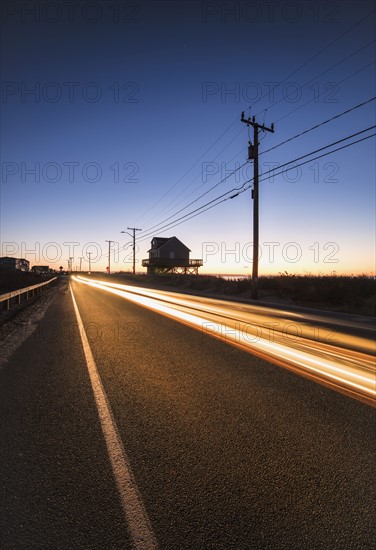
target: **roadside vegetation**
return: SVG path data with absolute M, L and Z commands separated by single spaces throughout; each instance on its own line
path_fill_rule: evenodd
M 325 275 L 290 275 L 286 273 L 275 276 L 259 277 L 259 302 L 265 302 L 287 304 L 369 316 L 376 316 L 376 278 L 367 275 L 353 276 Z M 241 278 L 230 280 L 217 276 L 195 275 L 147 275 L 117 274 L 112 277 L 126 278 L 129 283 L 162 288 L 174 288 L 178 291 L 196 293 L 201 293 L 212 296 L 226 296 L 248 301 L 251 297 L 251 280 L 247 278 Z

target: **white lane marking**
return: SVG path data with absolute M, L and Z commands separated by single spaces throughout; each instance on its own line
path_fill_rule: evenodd
M 121 501 L 134 550 L 157 550 L 158 545 L 145 509 L 132 472 L 105 392 L 91 350 L 71 285 L 70 289 L 81 337 L 88 370 L 102 429 L 114 475 Z

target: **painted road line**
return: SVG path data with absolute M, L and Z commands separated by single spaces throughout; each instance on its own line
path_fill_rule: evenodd
M 158 545 L 134 477 L 119 434 L 112 412 L 95 363 L 71 285 L 70 286 L 71 294 L 80 333 L 90 379 L 93 391 L 101 425 L 120 498 L 129 532 L 134 550 L 157 550 Z

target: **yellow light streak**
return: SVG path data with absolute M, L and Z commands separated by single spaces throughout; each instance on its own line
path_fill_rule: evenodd
M 240 330 L 234 324 L 248 320 L 250 314 L 240 310 L 242 305 L 229 302 L 186 295 L 186 296 L 177 295 L 163 291 L 158 291 L 103 281 L 96 281 L 80 277 L 72 277 L 76 281 L 106 291 L 179 321 L 228 343 L 239 346 L 249 352 L 258 354 L 279 364 L 283 363 L 299 369 L 302 373 L 311 374 L 323 381 L 330 381 L 336 385 L 372 400 L 376 398 L 374 359 L 371 355 L 309 339 L 306 334 L 299 343 L 292 342 L 288 345 L 257 336 L 251 340 L 248 331 Z M 252 323 L 258 315 L 257 311 L 265 315 L 264 307 L 252 307 Z M 277 329 L 273 334 L 276 340 L 282 336 Z M 370 342 L 367 341 L 367 350 L 371 349 Z

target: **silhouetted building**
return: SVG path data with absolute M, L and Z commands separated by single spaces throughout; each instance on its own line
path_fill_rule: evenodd
M 151 242 L 151 247 L 149 251 L 149 258 L 142 260 L 142 266 L 147 268 L 147 274 L 164 273 L 173 273 L 198 274 L 198 268 L 203 265 L 202 259 L 190 259 L 190 249 L 174 236 L 169 238 L 154 237 Z
M 0 260 L 0 269 L 2 270 L 13 271 L 21 271 L 25 272 L 29 271 L 30 262 L 28 260 L 24 259 L 9 257 L 1 257 Z
M 31 269 L 35 274 L 44 275 L 49 274 L 51 271 L 49 267 L 50 266 L 34 265 Z

